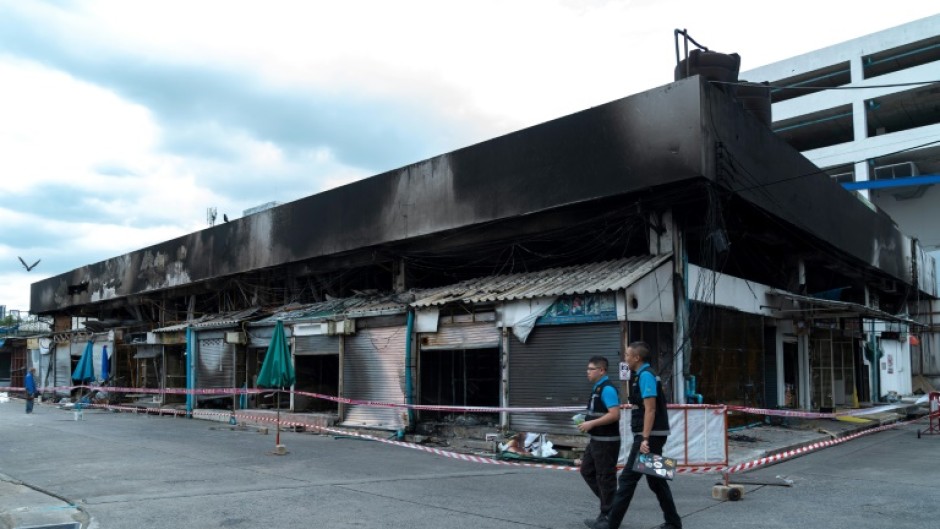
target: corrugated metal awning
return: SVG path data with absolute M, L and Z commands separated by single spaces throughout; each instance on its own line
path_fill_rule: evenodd
M 150 332 L 159 333 L 163 333 L 184 331 L 188 327 L 196 323 L 204 321 L 208 318 L 202 317 L 194 321 L 189 322 L 185 322 L 172 325 L 155 329 Z
M 494 276 L 465 281 L 454 285 L 426 291 L 411 305 L 415 307 L 426 307 L 454 302 L 475 303 L 537 298 L 554 296 L 617 291 L 628 287 L 672 258 L 671 254 L 640 256 L 616 260 L 551 269 L 535 272 Z
M 823 299 L 809 296 L 795 294 L 783 291 L 771 290 L 768 295 L 775 296 L 809 306 L 791 309 L 773 309 L 781 313 L 799 313 L 802 317 L 831 318 L 848 315 L 886 321 L 900 322 L 912 325 L 926 326 L 921 323 L 904 316 L 895 315 L 857 303 L 843 301 Z
M 322 302 L 300 306 L 285 307 L 268 317 L 249 323 L 249 327 L 274 326 L 279 319 L 286 324 L 329 320 L 343 318 L 356 318 L 405 313 L 410 302 L 415 298 L 414 293 L 407 293 L 393 294 L 385 293 L 365 294 L 344 298 L 333 299 Z
M 155 329 L 150 332 L 159 333 L 175 332 L 184 331 L 188 326 L 196 329 L 219 328 L 237 325 L 246 319 L 255 315 L 261 309 L 258 307 L 252 307 L 244 310 L 212 315 L 205 315 L 195 320 L 172 325 Z

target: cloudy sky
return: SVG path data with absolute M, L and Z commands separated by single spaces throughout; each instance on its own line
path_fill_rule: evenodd
M 237 219 L 243 210 L 269 201 L 286 202 L 670 82 L 675 61 L 673 29 L 682 28 L 713 50 L 741 53 L 743 71 L 936 13 L 934 1 L 908 1 L 875 11 L 834 2 L 795 0 L 773 5 L 786 11 L 772 13 L 745 1 L 625 0 L 250 1 L 0 0 L 0 306 L 28 310 L 30 283 L 206 227 L 207 207 Z M 16 258 L 42 263 L 28 273 Z

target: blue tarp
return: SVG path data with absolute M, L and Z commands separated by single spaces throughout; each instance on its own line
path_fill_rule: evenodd
M 87 383 L 95 380 L 93 361 L 93 342 L 89 340 L 84 351 L 77 364 L 72 376 L 73 380 L 80 383 Z
M 110 373 L 110 361 L 107 346 L 104 346 L 102 351 L 101 368 L 100 376 L 102 381 L 107 381 Z

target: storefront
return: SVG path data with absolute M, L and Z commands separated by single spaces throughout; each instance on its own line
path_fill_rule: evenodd
M 391 317 L 357 320 L 356 334 L 344 337 L 344 355 L 342 361 L 343 379 L 342 396 L 353 400 L 405 404 L 405 364 L 406 332 L 405 317 Z M 344 406 L 342 411 L 343 425 L 395 430 L 403 429 L 407 421 L 407 412 L 400 408 L 389 408 L 352 404 Z
M 620 385 L 620 364 L 626 344 L 631 340 L 650 339 L 655 353 L 671 358 L 672 300 L 659 300 L 660 291 L 671 288 L 669 277 L 671 256 L 667 255 L 643 256 L 514 275 L 486 277 L 430 291 L 415 302 L 420 327 L 423 314 L 435 307 L 441 311 L 442 323 L 433 334 L 419 334 L 423 368 L 449 365 L 441 361 L 431 363 L 426 360 L 436 349 L 451 351 L 470 348 L 465 344 L 475 344 L 480 350 L 499 357 L 499 405 L 512 408 L 585 406 L 591 388 L 586 376 L 586 367 L 591 356 L 599 355 L 608 358 L 610 379 Z M 568 412 L 500 414 L 500 425 L 511 430 L 563 434 L 578 434 Z M 429 393 L 422 374 L 423 402 L 438 398 L 441 403 L 456 403 L 461 401 L 454 386 L 450 392 Z M 495 327 L 479 320 L 488 307 L 495 307 Z M 471 321 L 446 323 L 442 318 L 449 313 Z M 495 387 L 494 374 L 488 373 L 490 385 Z M 462 372 L 455 366 L 453 374 Z M 431 384 L 432 391 L 440 386 Z
M 341 312 L 345 304 L 333 301 L 280 311 L 268 317 L 251 323 L 247 326 L 249 363 L 259 370 L 271 341 L 277 321 L 282 321 L 294 364 L 295 374 L 294 391 L 321 395 L 338 396 L 340 383 L 340 360 L 341 336 L 336 334 L 335 320 L 331 326 L 327 319 L 337 317 L 337 311 Z M 290 409 L 295 412 L 320 413 L 338 413 L 337 402 L 294 392 L 290 401 Z
M 416 315 L 417 349 L 417 399 L 419 404 L 435 406 L 458 406 L 497 407 L 500 403 L 501 381 L 501 331 L 496 325 L 496 316 L 492 306 L 475 307 L 449 306 L 440 309 L 436 307 L 418 311 Z M 458 414 L 441 411 L 422 411 L 417 414 L 418 421 L 454 420 Z M 498 424 L 499 414 L 475 414 L 474 424 Z
M 160 404 L 176 404 L 185 402 L 186 395 L 171 390 L 185 390 L 187 386 L 186 375 L 187 371 L 186 360 L 186 330 L 189 324 L 178 324 L 155 329 L 147 333 L 144 341 L 136 341 L 130 345 L 129 369 L 126 376 L 132 387 L 158 389 L 162 393 L 155 395 L 148 394 L 141 398 Z

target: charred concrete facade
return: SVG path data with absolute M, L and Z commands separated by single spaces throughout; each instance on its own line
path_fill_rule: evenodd
M 817 168 L 764 127 L 750 119 L 719 90 L 693 79 L 659 88 L 453 152 L 147 248 L 73 270 L 32 285 L 31 312 L 38 314 L 70 313 L 100 316 L 99 310 L 132 303 L 135 297 L 170 295 L 230 277 L 284 268 L 291 279 L 391 261 L 413 249 L 446 252 L 484 241 L 509 240 L 519 234 L 548 231 L 572 222 L 564 213 L 583 218 L 577 207 L 587 204 L 632 205 L 637 219 L 680 202 L 692 205 L 685 223 L 694 230 L 703 206 L 694 202 L 708 183 L 782 224 L 774 225 L 805 242 L 809 237 L 835 251 L 826 266 L 846 265 L 856 276 L 912 283 L 911 244 L 887 216 L 869 210 L 828 180 Z
M 697 393 L 685 386 L 691 376 L 701 375 L 700 396 L 710 401 L 728 401 L 711 366 L 741 337 L 760 360 L 749 372 L 769 394 L 763 405 L 782 405 L 784 343 L 812 310 L 839 308 L 837 319 L 875 312 L 889 316 L 906 313 L 911 291 L 935 298 L 934 262 L 884 214 L 861 203 L 717 87 L 693 77 L 395 170 L 41 281 L 32 286 L 31 313 L 86 316 L 141 331 L 216 314 L 261 307 L 260 316 L 291 304 L 320 302 L 371 292 L 419 292 L 482 277 L 662 255 L 667 262 L 648 275 L 656 280 L 649 288 L 669 315 L 630 321 L 628 284 L 604 293 L 612 320 L 585 326 L 583 333 L 535 331 L 533 343 L 519 345 L 505 337 L 505 308 L 493 301 L 464 302 L 458 297 L 435 313 L 447 338 L 469 336 L 467 324 L 497 364 L 485 377 L 501 404 L 517 402 L 507 392 L 515 345 L 518 372 L 532 371 L 524 358 L 543 359 L 543 350 L 565 351 L 594 332 L 599 347 L 621 349 L 629 339 L 656 340 L 677 402 Z M 420 310 L 413 297 L 395 298 L 397 312 L 387 322 L 350 326 L 348 358 L 339 353 L 337 386 L 355 387 L 341 367 L 352 359 L 366 366 L 375 343 L 401 343 L 405 357 L 389 364 L 389 372 L 417 370 L 420 364 L 409 357 L 418 331 L 410 330 L 411 316 Z M 721 309 L 747 314 L 732 335 L 710 345 L 708 322 L 723 318 Z M 826 407 L 810 397 L 809 345 L 800 344 L 801 407 Z M 715 287 L 731 278 L 754 299 L 728 302 Z M 821 305 L 806 295 L 841 288 L 846 305 Z M 207 334 L 205 348 L 227 355 L 231 343 Z M 416 402 L 413 388 L 395 388 L 394 397 Z M 692 277 L 714 286 L 707 295 L 697 292 Z M 466 347 L 453 346 L 448 358 L 465 358 Z M 766 375 L 765 360 L 781 368 Z

